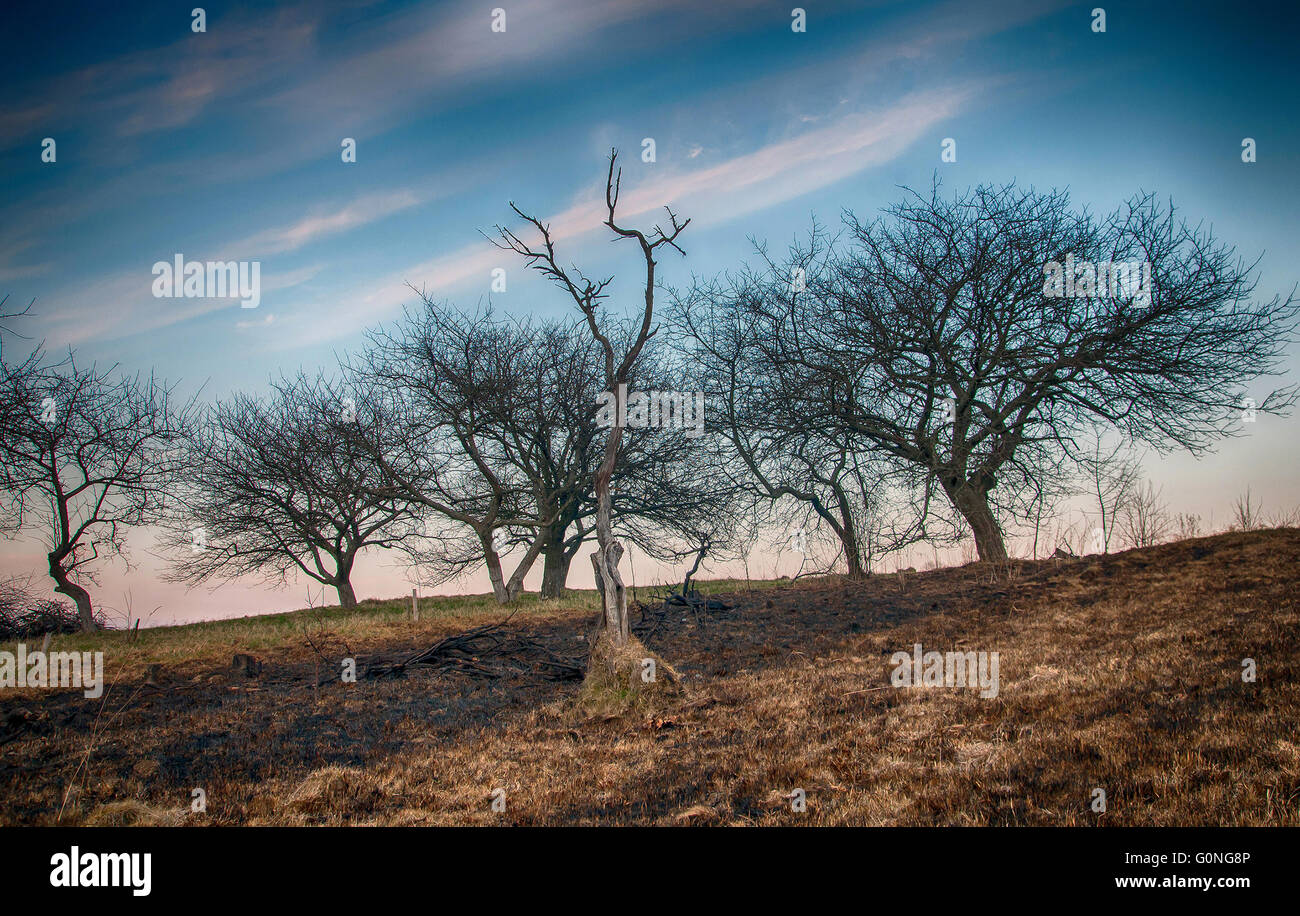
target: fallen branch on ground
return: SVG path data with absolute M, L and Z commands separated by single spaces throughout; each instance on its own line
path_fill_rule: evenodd
M 505 629 L 508 619 L 501 623 L 480 626 L 448 637 L 404 659 L 393 662 L 371 661 L 362 676 L 367 679 L 401 676 L 413 668 L 431 669 L 441 674 L 461 674 L 469 677 L 493 680 L 512 676 L 519 677 L 532 676 L 551 681 L 581 680 L 586 670 L 585 658 L 560 655 L 542 643 L 523 634 Z

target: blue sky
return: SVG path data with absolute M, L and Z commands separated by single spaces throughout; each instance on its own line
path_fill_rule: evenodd
M 600 275 L 634 263 L 598 229 L 604 158 L 612 145 L 624 151 L 624 218 L 646 220 L 665 203 L 694 221 L 681 240 L 688 257 L 664 260 L 669 283 L 737 266 L 755 236 L 781 247 L 817 217 L 832 222 L 844 206 L 867 214 L 937 175 L 948 188 L 1012 179 L 1042 187 L 1068 187 L 1077 202 L 1103 212 L 1141 188 L 1168 197 L 1251 258 L 1262 253 L 1260 293 L 1286 292 L 1299 277 L 1297 113 L 1290 4 L 1042 2 L 806 2 L 807 32 L 791 31 L 791 5 L 766 2 L 492 0 L 485 3 L 207 4 L 207 32 L 191 32 L 190 4 L 41 4 L 4 10 L 0 122 L 0 293 L 36 306 L 22 330 L 52 347 L 75 346 L 84 357 L 148 370 L 215 395 L 262 386 L 270 374 L 327 363 L 415 299 L 407 282 L 467 307 L 487 300 L 492 268 L 506 268 L 508 291 L 491 298 L 506 313 L 557 314 L 572 305 L 479 234 L 508 219 L 510 200 L 552 222 L 565 257 Z M 1252 481 L 1279 505 L 1296 504 L 1294 421 L 1262 418 L 1251 437 L 1198 464 L 1179 458 L 1159 466 L 1189 510 L 1227 504 L 1228 493 L 1208 492 L 1230 469 L 1232 495 Z M 178 253 L 197 260 L 246 259 L 262 262 L 262 305 L 245 311 L 234 300 L 153 298 L 151 266 Z M 1256 139 L 1258 162 L 1241 162 L 1242 138 Z M 941 140 L 956 139 L 957 162 L 940 162 Z M 357 162 L 340 161 L 344 137 L 357 140 Z M 45 137 L 57 141 L 57 162 L 40 161 Z M 1090 28 L 1097 4 L 1106 8 L 1106 33 Z M 505 33 L 490 30 L 496 6 L 506 10 Z M 612 301 L 636 302 L 630 277 Z M 656 162 L 640 159 L 646 137 L 656 140 Z

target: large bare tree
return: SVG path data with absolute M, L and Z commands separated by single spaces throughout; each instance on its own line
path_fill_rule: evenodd
M 982 560 L 1007 557 L 999 512 L 999 483 L 1055 466 L 1073 448 L 1076 435 L 1101 423 L 1159 450 L 1207 451 L 1221 437 L 1239 433 L 1241 395 L 1251 380 L 1281 373 L 1281 357 L 1296 328 L 1297 303 L 1293 294 L 1255 302 L 1255 269 L 1200 225 L 1190 225 L 1151 195 L 1138 195 L 1102 220 L 1072 208 L 1066 193 L 1042 193 L 1011 184 L 979 187 L 953 197 L 913 194 L 867 222 L 846 213 L 844 238 L 724 285 L 716 301 L 754 331 L 765 360 L 797 367 L 806 384 L 791 408 L 827 430 L 846 430 L 869 447 L 929 476 L 969 525 Z M 1280 414 L 1296 400 L 1294 386 L 1267 393 L 1257 409 Z M 1086 265 L 1063 280 L 1065 265 Z
M 764 338 L 772 326 L 752 322 L 743 303 L 772 290 L 771 272 L 782 270 L 769 260 L 767 273 L 750 271 L 720 280 L 698 280 L 688 291 L 675 291 L 671 304 L 671 322 L 682 360 L 714 409 L 709 447 L 712 461 L 731 487 L 766 505 L 765 524 L 782 532 L 781 541 L 804 553 L 826 531 L 849 577 L 866 576 L 873 561 L 923 538 L 951 537 L 931 514 L 925 486 L 914 486 L 898 464 L 841 424 L 826 423 L 844 389 L 827 383 L 826 372 L 795 357 L 819 332 L 794 319 L 788 324 L 790 339 L 779 347 L 784 359 L 771 358 L 777 348 Z M 800 308 L 799 272 L 789 281 L 792 310 Z M 813 399 L 822 399 L 815 412 L 807 408 Z
M 39 358 L 3 375 L 0 402 L 9 405 L 5 433 L 0 439 L 0 489 L 9 515 L 20 530 L 39 532 L 46 542 L 48 570 L 57 591 L 74 600 L 83 629 L 96 630 L 94 607 L 85 583 L 93 584 L 96 562 L 124 555 L 126 531 L 158 521 L 166 509 L 167 486 L 177 470 L 171 455 L 186 433 L 193 415 L 193 401 L 174 405 L 171 388 L 150 377 L 122 375 L 115 369 L 79 368 L 72 353 L 56 364 Z
M 594 534 L 598 507 L 594 480 L 602 462 L 606 431 L 597 424 L 597 397 L 604 389 L 602 354 L 583 322 L 515 320 L 496 317 L 491 311 L 464 312 L 422 296 L 424 303 L 391 327 L 371 332 L 369 348 L 348 366 L 356 387 L 369 390 L 388 415 L 374 460 L 384 470 L 387 493 L 423 507 L 444 523 L 413 543 L 412 557 L 424 581 L 441 583 L 486 566 L 495 594 L 502 603 L 516 598 L 537 558 L 543 561 L 541 597 L 558 597 L 565 585 L 573 557 Z M 722 512 L 723 494 L 692 462 L 698 453 L 699 429 L 671 427 L 637 430 L 620 448 L 611 484 L 614 526 L 651 556 L 671 560 L 679 557 L 663 540 L 681 532 L 680 520 Z M 674 368 L 648 347 L 642 351 L 636 377 L 638 386 L 652 391 L 678 387 Z M 616 346 L 622 346 L 634 331 L 622 326 L 607 330 Z M 506 564 L 512 557 L 518 564 L 507 575 Z
M 568 473 L 551 476 L 547 450 L 567 451 L 574 445 L 563 438 L 573 427 L 553 412 L 569 407 L 570 398 L 555 396 L 573 383 L 571 362 L 546 356 L 548 347 L 564 348 L 558 329 L 537 329 L 528 324 L 496 320 L 490 312 L 469 314 L 436 304 L 424 295 L 424 307 L 410 312 L 394 327 L 370 332 L 368 348 L 346 368 L 375 415 L 384 417 L 381 435 L 368 442 L 372 460 L 381 473 L 375 492 L 419 508 L 428 521 L 412 555 L 428 581 L 444 581 L 463 574 L 484 561 L 498 602 L 511 602 L 522 592 L 524 580 L 570 500 Z M 517 545 L 525 550 L 508 576 L 502 559 Z
M 187 472 L 175 488 L 176 497 L 163 541 L 176 560 L 166 578 L 190 584 L 252 576 L 282 581 L 297 572 L 336 590 L 342 607 L 355 607 L 357 600 L 350 577 L 359 554 L 368 547 L 398 547 L 412 535 L 412 514 L 408 502 L 376 495 L 373 485 L 380 475 L 362 441 L 376 439 L 381 419 L 337 380 L 300 374 L 274 382 L 266 397 L 240 393 L 212 405 L 186 442 Z

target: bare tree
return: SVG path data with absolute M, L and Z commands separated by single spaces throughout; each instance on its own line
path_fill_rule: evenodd
M 357 388 L 371 391 L 388 415 L 386 444 L 375 456 L 391 493 L 424 507 L 443 522 L 410 552 L 424 581 L 447 582 L 486 564 L 497 598 L 505 603 L 517 597 L 536 559 L 543 559 L 542 597 L 558 597 L 567 579 L 572 558 L 595 531 L 594 479 L 601 462 L 605 431 L 597 423 L 597 395 L 604 390 L 600 350 L 581 323 L 500 319 L 489 311 L 464 313 L 423 296 L 423 307 L 409 311 L 395 326 L 370 333 L 370 347 L 348 367 Z M 614 522 L 648 553 L 655 554 L 656 527 L 670 526 L 681 514 L 716 510 L 719 495 L 700 484 L 700 474 L 685 471 L 688 429 L 638 429 L 620 450 L 611 487 L 618 496 Z M 664 384 L 669 368 L 658 365 L 647 348 L 638 367 L 638 381 L 653 386 Z M 503 564 L 522 548 L 522 558 L 508 576 Z M 629 334 L 621 327 L 609 331 L 618 344 Z
M 680 524 L 677 537 L 671 549 L 671 559 L 675 562 L 690 561 L 681 586 L 681 595 L 686 596 L 692 593 L 692 582 L 701 571 L 707 561 L 723 561 L 739 559 L 744 545 L 739 528 L 741 516 L 734 512 L 690 516 L 691 521 Z
M 616 212 L 621 183 L 621 170 L 616 170 L 617 151 L 611 151 L 605 193 L 607 217 L 604 223 L 617 237 L 636 241 L 644 258 L 644 301 L 636 331 L 629 343 L 616 345 L 597 314 L 613 278 L 596 281 L 586 277 L 577 269 L 560 266 L 549 227 L 511 203 L 512 210 L 536 230 L 540 242 L 530 245 L 511 229 L 499 226 L 497 244 L 524 257 L 527 263 L 563 289 L 575 301 L 603 355 L 605 391 L 618 398 L 625 391 L 644 347 L 654 332 L 657 253 L 667 247 L 684 254 L 676 241 L 691 220 L 680 221 L 668 207 L 669 230 L 656 226 L 648 233 L 619 224 Z M 609 427 L 601 462 L 593 479 L 597 507 L 595 523 L 598 547 L 592 558 L 604 611 L 601 637 L 617 649 L 627 645 L 630 637 L 625 587 L 618 567 L 624 548 L 614 535 L 611 484 L 627 424 L 619 411 L 620 417 Z
M 382 434 L 369 442 L 373 460 L 382 472 L 377 492 L 405 501 L 443 521 L 441 527 L 423 531 L 434 543 L 412 555 L 434 582 L 455 578 L 485 561 L 496 598 L 504 604 L 519 596 L 526 576 L 562 517 L 580 496 L 572 492 L 582 473 L 581 423 L 566 422 L 574 399 L 567 393 L 582 362 L 564 358 L 558 336 L 525 324 L 496 321 L 491 314 L 464 314 L 438 306 L 425 296 L 424 309 L 408 313 L 395 328 L 371 332 L 367 351 L 347 368 L 376 414 L 385 417 Z M 525 553 L 508 577 L 502 566 L 503 555 L 519 544 Z
M 1140 462 L 1127 452 L 1123 443 L 1117 443 L 1108 448 L 1103 442 L 1104 436 L 1099 431 L 1075 459 L 1082 480 L 1081 491 L 1095 507 L 1097 525 L 1093 530 L 1100 533 L 1099 537 L 1094 533 L 1094 541 L 1100 552 L 1108 553 L 1114 535 L 1120 522 L 1124 507 L 1137 498 L 1141 474 Z
M 1234 522 L 1230 526 L 1230 530 L 1252 531 L 1263 527 L 1261 512 L 1261 504 L 1252 500 L 1251 490 L 1248 486 L 1247 491 L 1236 499 L 1233 508 Z
M 75 601 L 83 630 L 97 629 L 90 594 L 83 583 L 94 583 L 94 565 L 100 560 L 123 557 L 127 529 L 156 522 L 166 509 L 167 484 L 176 469 L 168 457 L 188 429 L 194 402 L 173 405 L 172 389 L 150 377 L 119 375 L 115 369 L 80 368 L 72 354 L 56 365 L 41 360 L 5 374 L 0 401 L 9 405 L 5 436 L 0 437 L 0 485 L 7 508 L 18 528 L 40 531 L 46 540 L 48 569 L 56 590 Z
M 1280 510 L 1272 514 L 1267 523 L 1267 527 L 1278 528 L 1293 528 L 1300 527 L 1300 505 L 1289 510 Z
M 398 547 L 412 534 L 411 513 L 407 502 L 376 496 L 372 485 L 380 473 L 359 441 L 376 438 L 382 418 L 367 411 L 365 401 L 352 396 L 344 385 L 321 376 L 310 378 L 303 374 L 274 382 L 267 397 L 239 394 L 212 405 L 186 442 L 187 472 L 179 483 L 162 543 L 176 560 L 166 578 L 190 584 L 252 576 L 284 581 L 297 572 L 336 590 L 343 608 L 357 605 L 351 577 L 358 555 L 368 547 Z
M 1063 192 L 1040 193 L 1010 185 L 980 187 L 951 199 L 914 194 L 870 222 L 845 214 L 845 241 L 828 244 L 823 252 L 798 251 L 783 268 L 735 289 L 725 304 L 761 339 L 768 360 L 798 365 L 808 383 L 796 409 L 826 429 L 845 428 L 888 455 L 930 475 L 969 525 L 985 561 L 1007 557 L 996 493 L 1003 478 L 1051 465 L 1079 431 L 1101 422 L 1160 450 L 1208 451 L 1219 438 L 1240 433 L 1240 392 L 1252 378 L 1282 374 L 1280 359 L 1297 326 L 1295 294 L 1255 303 L 1254 269 L 1200 226 L 1190 226 L 1151 195 L 1138 195 L 1103 220 L 1073 210 Z M 1268 393 L 1260 409 L 1280 414 L 1296 400 L 1294 386 Z M 1064 285 L 1055 283 L 1063 265 L 1089 264 Z M 791 276 L 802 266 L 803 295 L 791 295 Z
M 1045 522 L 1054 519 L 1059 513 L 1063 504 L 1074 494 L 1077 482 L 1070 474 L 1068 468 L 1060 463 L 1040 464 L 1036 466 L 1025 460 L 1014 465 L 1015 476 L 1011 478 L 1006 489 L 1014 501 L 1009 509 L 1009 514 L 1021 520 L 1024 526 L 1033 532 L 1030 541 L 1030 556 L 1037 560 Z M 1050 456 L 1040 451 L 1024 458 L 1036 457 L 1043 462 Z
M 1203 533 L 1201 519 L 1198 514 L 1190 513 L 1184 513 L 1176 516 L 1175 521 L 1175 527 L 1177 535 L 1177 539 L 1182 540 L 1200 537 Z
M 874 559 L 900 550 L 925 537 L 951 540 L 956 531 L 932 516 L 925 478 L 918 481 L 900 464 L 843 426 L 825 422 L 860 370 L 844 365 L 838 379 L 808 365 L 833 345 L 813 342 L 820 330 L 813 320 L 804 321 L 802 279 L 822 245 L 817 231 L 808 251 L 792 253 L 790 269 L 777 266 L 760 247 L 766 266 L 761 272 L 747 271 L 723 281 L 697 281 L 690 290 L 673 294 L 671 319 L 684 363 L 696 367 L 694 378 L 715 410 L 712 460 L 735 489 L 772 504 L 769 523 L 806 537 L 818 526 L 831 533 L 850 577 L 866 576 Z M 747 304 L 765 295 L 781 298 L 790 320 L 780 327 L 754 322 Z M 809 410 L 809 400 L 819 401 L 819 409 Z
M 1162 497 L 1162 492 L 1148 480 L 1144 486 L 1134 486 L 1128 498 L 1120 509 L 1120 532 L 1127 546 L 1137 548 L 1154 546 L 1165 540 L 1173 528 L 1173 523 Z

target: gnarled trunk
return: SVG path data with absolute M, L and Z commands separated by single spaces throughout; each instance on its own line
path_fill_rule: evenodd
M 339 596 L 340 604 L 343 608 L 353 608 L 357 606 L 357 599 L 350 578 L 356 553 L 346 552 L 334 557 L 336 572 L 333 584 Z
M 93 632 L 99 629 L 94 619 L 92 603 L 88 591 L 70 578 L 68 572 L 61 566 L 61 559 L 55 554 L 49 554 L 48 558 L 50 575 L 56 583 L 55 591 L 70 597 L 76 604 L 82 632 Z
M 970 526 L 975 540 L 979 559 L 983 561 L 1007 560 L 1008 556 L 1002 532 L 988 502 L 988 490 L 969 483 L 962 483 L 952 487 L 945 487 L 953 504 Z
M 484 550 L 485 559 L 494 594 L 499 604 L 506 604 L 512 602 L 522 593 L 525 579 L 541 550 L 541 536 L 534 538 L 527 551 L 508 581 L 505 578 L 500 556 L 492 544 L 491 531 L 484 535 L 480 535 Z
M 846 557 L 848 577 L 855 579 L 864 578 L 867 574 L 863 563 L 858 535 L 852 513 L 846 502 L 842 502 L 841 507 L 842 523 L 838 532 Z

